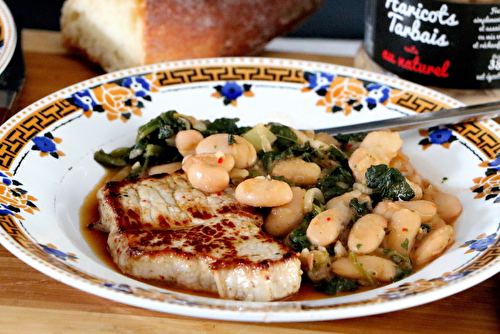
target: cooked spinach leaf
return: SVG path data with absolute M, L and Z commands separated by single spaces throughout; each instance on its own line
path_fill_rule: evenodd
M 287 245 L 297 252 L 301 252 L 305 248 L 311 247 L 311 244 L 308 239 L 306 235 L 307 229 L 311 221 L 317 214 L 317 212 L 313 211 L 307 214 L 306 214 L 301 223 L 300 226 L 293 230 L 289 235 L 287 239 Z
M 343 152 L 333 145 L 326 151 L 326 153 L 327 157 L 331 159 L 340 163 L 344 168 L 349 169 L 348 162 L 348 158 L 344 152 Z
M 251 129 L 251 127 L 240 127 L 236 124 L 239 120 L 239 118 L 218 118 L 212 122 L 206 121 L 205 124 L 207 128 L 206 130 L 201 132 L 204 137 L 219 133 L 226 133 L 234 135 L 239 135 L 244 133 Z
M 289 148 L 289 147 L 297 144 L 298 140 L 297 136 L 290 127 L 283 125 L 279 123 L 274 123 L 272 122 L 268 124 L 270 126 L 270 130 L 277 138 L 273 145 L 274 148 L 279 151 L 283 151 Z
M 176 112 L 175 110 L 169 110 L 171 111 L 161 113 L 159 116 L 151 120 L 147 123 L 141 126 L 138 131 L 136 142 L 137 143 L 148 137 L 149 140 L 162 139 L 166 139 L 170 138 L 175 135 L 179 131 L 187 129 L 187 123 L 189 120 Z
M 261 161 L 263 166 L 269 174 L 270 173 L 274 162 L 278 160 L 283 160 L 292 158 L 297 157 L 309 162 L 311 161 L 311 157 L 313 153 L 314 149 L 307 143 L 302 145 L 295 144 L 283 150 L 279 150 L 278 148 L 274 147 L 272 151 L 268 152 L 260 151 L 258 153 L 258 157 Z
M 329 278 L 314 286 L 317 291 L 325 293 L 329 295 L 334 295 L 340 292 L 345 291 L 351 291 L 355 290 L 360 286 L 357 282 L 351 279 L 339 276 L 336 276 Z
M 412 273 L 413 269 L 411 261 L 409 257 L 394 250 L 384 249 L 383 251 L 383 255 L 389 259 L 397 265 L 396 270 L 396 276 L 391 280 L 397 281 L 402 279 Z
M 340 142 L 342 151 L 349 151 L 349 144 L 353 142 L 362 142 L 366 136 L 367 136 L 368 132 L 360 132 L 362 133 L 344 134 L 339 134 L 335 136 L 334 136 L 336 140 Z
M 368 168 L 365 174 L 367 186 L 373 189 L 372 195 L 371 196 L 374 202 L 378 203 L 380 201 L 385 198 L 390 199 L 394 201 L 401 200 L 407 201 L 411 199 L 415 196 L 415 193 L 407 182 L 405 178 L 397 168 L 390 168 L 384 164 L 380 164 Z
M 323 178 L 319 179 L 317 186 L 322 192 L 325 198 L 325 202 L 329 200 L 334 197 L 339 196 L 343 194 L 352 190 L 352 186 L 354 183 L 354 178 L 350 171 L 342 167 L 333 167 Z
M 105 153 L 102 149 L 94 153 L 94 158 L 97 162 L 106 167 L 114 168 L 119 167 L 124 167 L 129 165 L 129 158 L 130 148 L 120 148 L 116 149 L 110 153 Z
M 412 270 L 410 269 L 405 269 L 398 267 L 396 267 L 396 273 L 392 280 L 394 282 L 398 281 L 408 276 L 412 273 Z
M 372 211 L 368 202 L 359 202 L 358 198 L 354 198 L 350 200 L 349 206 L 355 210 L 356 214 L 354 218 L 354 221 L 356 221 L 363 216 L 370 213 Z
M 282 181 L 287 183 L 290 187 L 294 187 L 295 185 L 295 183 L 293 181 L 289 180 L 287 180 L 284 176 L 280 175 L 281 176 L 271 176 L 271 179 L 274 180 Z

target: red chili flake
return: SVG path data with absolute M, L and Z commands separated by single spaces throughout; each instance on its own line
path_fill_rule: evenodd
M 220 192 L 217 193 L 218 196 L 222 196 L 222 193 Z
M 331 217 L 327 217 L 327 221 L 330 221 L 331 219 Z
M 352 148 L 352 144 L 348 144 L 346 148 L 348 149 L 346 150 L 350 150 Z
M 405 232 L 409 230 L 407 228 L 403 228 L 402 231 Z
M 148 201 L 144 199 L 143 201 L 142 199 L 142 202 L 146 202 Z
M 221 156 L 218 160 L 219 165 L 220 164 L 224 162 L 222 161 L 224 161 L 222 157 Z

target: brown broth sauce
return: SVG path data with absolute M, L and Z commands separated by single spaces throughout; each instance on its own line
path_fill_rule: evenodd
M 83 238 L 87 242 L 94 254 L 107 265 L 118 273 L 122 273 L 114 262 L 107 248 L 107 235 L 106 233 L 88 228 L 89 224 L 99 221 L 98 201 L 96 195 L 98 190 L 108 181 L 113 179 L 114 173 L 110 172 L 103 177 L 102 179 L 86 197 L 80 211 L 80 227 Z M 296 294 L 286 299 L 288 301 L 296 301 L 315 300 L 331 298 L 331 296 L 315 290 L 313 284 L 303 277 L 303 281 L 299 290 Z M 167 283 L 159 281 L 146 280 L 140 279 L 126 275 L 137 280 L 160 288 L 164 288 L 181 293 L 206 297 L 219 298 L 215 294 L 193 291 L 172 286 Z M 354 292 L 340 292 L 333 297 L 341 297 L 355 293 L 360 293 L 371 289 L 368 287 L 361 287 Z

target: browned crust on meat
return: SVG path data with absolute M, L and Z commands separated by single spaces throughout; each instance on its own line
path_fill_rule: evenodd
M 128 250 L 129 256 L 136 259 L 147 257 L 152 260 L 156 257 L 170 256 L 174 255 L 189 260 L 201 258 L 206 260 L 211 270 L 229 269 L 241 266 L 251 267 L 255 269 L 267 269 L 271 264 L 285 262 L 291 258 L 296 258 L 297 254 L 286 247 L 280 247 L 281 256 L 279 260 L 254 261 L 250 256 L 239 255 L 235 246 L 240 238 L 247 241 L 250 236 L 237 233 L 227 236 L 227 231 L 236 229 L 234 225 L 230 220 L 224 219 L 220 222 L 212 225 L 204 225 L 186 229 L 165 231 L 157 230 L 138 230 L 122 231 L 116 237 L 125 237 L 131 246 Z M 274 239 L 262 232 L 251 236 L 258 240 L 264 248 L 267 243 L 277 243 Z M 177 242 L 182 239 L 181 245 Z
M 142 229 L 151 227 L 141 221 L 140 213 L 130 208 L 124 208 L 120 202 L 119 198 L 124 195 L 122 190 L 126 185 L 134 183 L 127 180 L 115 181 L 108 182 L 103 186 L 104 201 L 106 201 L 108 208 L 112 210 L 116 221 L 118 230 L 124 231 L 127 230 Z M 260 222 L 262 215 L 253 207 L 236 202 L 216 208 L 216 213 L 222 215 L 232 214 L 248 218 L 255 223 Z M 163 229 L 169 229 L 175 227 L 180 227 L 190 223 L 190 221 L 178 221 L 170 219 L 170 217 L 161 215 L 156 217 L 159 227 Z M 215 217 L 202 207 L 196 206 L 186 208 L 190 215 L 194 218 L 202 220 L 207 220 Z M 148 179 L 152 179 L 164 177 L 165 173 L 148 177 Z M 178 175 L 185 175 L 182 170 L 174 173 Z

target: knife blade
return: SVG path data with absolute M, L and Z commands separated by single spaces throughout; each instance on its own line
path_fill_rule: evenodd
M 2 124 L 10 118 L 14 113 L 13 106 L 16 98 L 21 90 L 25 80 L 25 67 L 22 49 L 22 45 L 21 30 L 18 24 L 16 27 L 17 35 L 16 42 L 16 46 L 12 57 L 9 63 L 5 69 L 0 75 L 0 124 Z
M 409 116 L 399 117 L 363 123 L 320 129 L 315 129 L 315 132 L 325 132 L 331 135 L 356 133 L 380 130 L 388 130 L 401 131 L 416 128 L 421 128 L 441 125 L 463 123 L 495 118 L 500 116 L 500 101 L 486 103 L 468 106 L 450 109 L 445 109 L 433 112 L 423 113 Z

